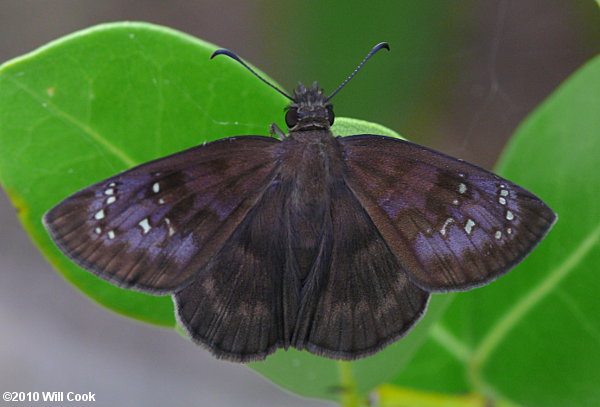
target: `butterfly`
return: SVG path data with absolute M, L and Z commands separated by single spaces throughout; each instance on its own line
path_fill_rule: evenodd
M 265 80 L 229 50 L 218 50 L 211 56 L 228 55 L 290 100 L 285 117 L 288 134 L 271 124 L 272 137 L 244 136 L 225 138 L 137 166 L 71 195 L 45 214 L 43 222 L 57 246 L 79 266 L 120 287 L 157 295 L 174 295 L 178 320 L 192 340 L 205 347 L 217 357 L 239 362 L 262 360 L 280 348 L 296 348 L 333 359 L 351 360 L 374 354 L 405 335 L 421 319 L 432 293 L 467 290 L 489 283 L 515 266 L 542 240 L 556 220 L 556 215 L 541 199 L 523 188 L 484 169 L 418 145 L 395 138 L 366 134 L 335 138 L 330 129 L 335 119 L 331 99 L 379 49 L 390 49 L 386 42 L 376 45 L 350 76 L 328 97 L 315 83 L 311 88 L 299 84 L 292 97 Z

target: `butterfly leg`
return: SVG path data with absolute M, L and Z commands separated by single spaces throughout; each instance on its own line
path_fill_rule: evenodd
M 285 139 L 286 137 L 285 133 L 274 123 L 271 123 L 270 128 L 270 135 L 272 136 L 276 136 L 280 139 Z

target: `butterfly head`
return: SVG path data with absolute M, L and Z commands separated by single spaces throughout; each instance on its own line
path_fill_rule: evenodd
M 328 129 L 334 123 L 334 114 L 332 104 L 328 102 L 328 98 L 324 94 L 322 89 L 319 89 L 317 82 L 314 82 L 311 88 L 307 88 L 300 82 L 294 92 L 293 102 L 287 108 L 287 112 L 285 117 L 286 123 L 290 131 L 300 131 L 324 129 Z
M 324 95 L 322 89 L 319 89 L 317 82 L 314 82 L 312 87 L 306 88 L 301 82 L 294 91 L 294 96 L 292 97 L 268 81 L 243 61 L 234 53 L 225 49 L 221 49 L 217 50 L 211 55 L 211 59 L 218 55 L 225 55 L 235 60 L 266 84 L 274 89 L 283 96 L 292 101 L 292 103 L 288 105 L 285 120 L 290 131 L 328 130 L 334 121 L 333 105 L 329 102 L 356 74 L 369 59 L 381 49 L 390 49 L 386 41 L 376 45 L 350 75 L 335 91 L 328 96 Z

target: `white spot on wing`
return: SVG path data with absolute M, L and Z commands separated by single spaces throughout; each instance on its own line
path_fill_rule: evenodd
M 97 234 L 101 234 L 101 229 L 100 227 L 96 227 L 95 229 L 95 233 Z
M 170 219 L 169 218 L 165 218 L 165 222 L 168 226 L 169 234 L 169 236 L 173 236 L 175 233 L 175 231 L 171 225 Z
M 104 194 L 108 195 L 112 195 L 114 194 L 114 190 L 113 188 L 109 188 L 105 190 Z
M 465 232 L 470 235 L 472 231 L 473 226 L 477 225 L 476 224 L 473 220 L 469 219 L 468 219 L 466 224 L 464 228 Z
M 108 187 L 115 187 L 116 185 L 116 183 L 114 182 L 112 182 L 108 184 Z
M 498 199 L 500 204 L 502 205 L 506 205 L 506 199 L 502 197 L 498 197 L 500 198 Z
M 506 219 L 509 220 L 513 220 L 514 218 L 514 214 L 509 210 L 507 210 L 506 215 Z
M 454 222 L 454 219 L 452 218 L 447 218 L 443 226 L 440 231 L 440 234 L 444 236 L 444 234 L 445 236 L 447 231 L 446 229 L 450 224 Z
M 113 239 L 115 238 L 115 234 L 113 230 L 111 230 L 107 232 L 108 238 L 112 240 Z
M 510 234 L 508 235 L 512 234 L 512 228 L 507 228 L 507 234 Z
M 502 232 L 500 231 L 496 231 L 494 237 L 495 235 L 495 237 L 498 241 L 502 236 Z
M 104 210 L 102 209 L 98 211 L 94 216 L 95 219 L 100 220 L 104 218 L 105 217 Z
M 162 198 L 159 198 L 158 203 L 160 204 L 164 204 L 165 202 L 166 201 Z
M 500 192 L 500 195 L 503 196 L 507 196 L 509 195 L 509 191 L 507 190 L 502 189 Z
M 459 186 L 459 192 L 460 194 L 464 194 L 467 190 L 467 186 L 463 183 L 460 183 Z
M 142 228 L 143 234 L 147 234 L 151 229 L 151 226 L 150 226 L 147 218 L 144 219 L 137 224 Z
M 459 201 L 455 199 L 455 201 L 454 199 L 452 203 L 455 205 L 458 205 L 459 203 Z
M 112 196 L 111 195 L 108 199 L 107 197 L 106 204 L 109 205 L 115 202 L 116 201 L 116 197 Z
M 154 193 L 158 193 L 160 191 L 160 187 L 158 182 L 155 182 L 152 187 L 152 189 Z

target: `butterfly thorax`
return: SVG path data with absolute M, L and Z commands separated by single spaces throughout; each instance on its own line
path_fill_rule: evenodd
M 285 118 L 290 132 L 294 132 L 316 130 L 328 130 L 333 123 L 334 117 L 332 104 L 328 102 L 321 88 L 320 90 L 316 81 L 311 88 L 307 88 L 300 82 L 294 92 L 294 101 L 288 106 L 288 110 Z

